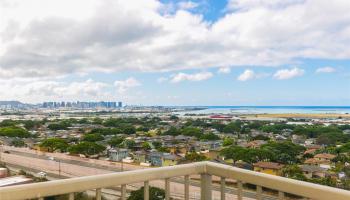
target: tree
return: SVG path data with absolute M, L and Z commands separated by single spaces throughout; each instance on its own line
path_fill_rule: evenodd
M 187 128 L 183 128 L 181 131 L 181 134 L 187 136 L 193 136 L 197 138 L 200 138 L 202 134 L 202 132 L 199 128 L 191 127 L 185 127 Z
M 223 142 L 223 146 L 229 146 L 234 144 L 234 139 L 229 137 L 225 137 L 227 138 L 224 138 Z
M 99 125 L 103 123 L 103 119 L 97 117 L 92 120 L 92 124 L 98 124 Z
M 217 122 L 213 122 L 211 125 L 213 128 L 220 132 L 224 132 L 223 131 L 225 127 L 225 125 L 221 123 Z
M 90 132 L 90 134 L 95 133 L 96 135 L 96 133 L 104 135 L 117 135 L 122 133 L 122 130 L 119 128 L 94 128 L 96 129 L 92 129 Z
M 39 126 L 40 126 L 41 122 L 40 124 L 40 121 L 27 120 L 23 122 L 24 126 L 27 130 L 31 130 Z
M 124 141 L 125 138 L 123 137 L 117 136 L 115 136 L 111 138 L 108 142 L 109 145 L 113 147 L 117 147 L 121 145 Z
M 49 148 L 47 149 L 51 152 L 53 152 L 57 150 L 62 151 L 60 152 L 65 152 L 67 149 L 69 145 L 68 144 L 64 139 L 58 138 L 49 138 L 42 141 L 39 146 L 42 147 Z
M 52 123 L 48 125 L 48 129 L 56 131 L 57 130 L 67 130 L 70 125 L 67 123 Z
M 151 148 L 150 144 L 148 142 L 144 142 L 142 145 L 142 148 L 145 150 L 150 150 Z
M 135 141 L 131 140 L 125 140 L 124 142 L 124 146 L 129 149 L 131 149 L 136 145 Z
M 284 123 L 277 123 L 275 124 L 269 125 L 265 125 L 261 127 L 260 128 L 261 131 L 266 132 L 271 132 L 275 134 L 279 134 L 285 129 L 289 129 L 293 130 L 295 127 L 296 126 Z
M 225 159 L 232 159 L 234 163 L 238 161 L 243 159 L 244 158 L 246 153 L 246 149 L 242 147 L 238 146 L 230 146 L 230 147 L 222 149 L 220 153 L 221 155 L 225 157 Z
M 200 136 L 200 139 L 203 140 L 219 140 L 220 138 L 220 137 L 213 133 L 206 133 L 208 134 L 204 134 Z
M 0 122 L 0 127 L 13 127 L 17 125 L 19 123 L 15 121 L 10 119 L 6 119 Z
M 23 138 L 27 138 L 31 136 L 31 134 L 26 130 L 22 128 L 16 127 L 3 127 L 1 128 L 0 129 L 0 136 L 15 137 Z
M 237 120 L 238 121 L 232 122 L 230 123 L 225 126 L 223 130 L 224 133 L 239 133 L 241 129 L 241 122 Z
M 26 145 L 24 141 L 21 139 L 15 139 L 13 140 L 12 140 L 10 144 L 11 146 L 20 147 L 24 147 Z
M 158 141 L 153 141 L 152 144 L 153 145 L 155 149 L 160 149 L 158 148 L 162 147 L 162 142 Z
M 103 152 L 106 148 L 105 146 L 92 142 L 89 142 L 85 141 L 83 142 L 79 142 L 81 143 L 72 146 L 68 148 L 68 151 L 73 154 L 82 154 L 86 156 L 99 154 L 99 153 Z
M 101 141 L 105 138 L 100 134 L 86 134 L 85 136 L 84 134 L 83 140 L 85 141 L 94 142 Z
M 123 131 L 124 133 L 129 135 L 137 133 L 136 132 L 136 130 L 134 126 L 130 125 L 125 125 L 127 126 L 123 127 Z
M 259 161 L 270 160 L 273 158 L 273 154 L 269 151 L 264 149 L 251 149 L 245 148 L 238 146 L 231 146 L 227 148 L 226 148 L 221 151 L 221 156 L 222 154 L 225 158 L 226 159 L 232 159 L 234 163 L 241 160 L 248 163 L 254 163 Z
M 178 129 L 174 127 L 170 127 L 168 130 L 163 133 L 163 135 L 167 135 L 176 136 L 181 134 L 179 130 Z
M 262 140 L 266 141 L 270 140 L 270 138 L 266 136 L 262 135 L 258 135 L 254 137 L 252 137 L 252 140 Z
M 173 121 L 178 121 L 179 119 L 179 117 L 175 115 L 171 115 L 169 119 Z
M 207 160 L 207 157 L 203 155 L 199 154 L 195 152 L 190 152 L 192 153 L 188 153 L 185 155 L 185 159 L 189 161 L 197 162 Z
M 304 175 L 301 169 L 298 165 L 289 165 L 285 167 L 282 170 L 282 175 L 285 177 L 294 179 L 304 181 L 307 179 Z
M 137 128 L 136 131 L 144 132 L 148 132 L 150 129 L 148 127 L 144 126 L 141 126 Z
M 270 142 L 261 146 L 261 149 L 263 149 L 271 153 L 272 154 L 271 161 L 286 164 L 294 164 L 298 162 L 298 155 L 300 155 L 304 150 L 305 152 L 305 147 L 298 145 L 291 143 L 293 142 L 286 141 L 288 142 Z
M 162 189 L 155 187 L 150 186 L 149 189 L 149 200 L 164 200 L 165 198 L 165 191 Z M 141 187 L 140 189 L 130 192 L 130 195 L 127 200 L 139 200 L 144 199 L 144 187 Z

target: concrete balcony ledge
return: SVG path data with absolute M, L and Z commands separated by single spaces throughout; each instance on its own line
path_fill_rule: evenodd
M 0 188 L 0 199 L 3 200 L 43 199 L 43 197 L 66 194 L 70 194 L 70 200 L 74 199 L 73 193 L 96 189 L 96 199 L 101 199 L 101 188 L 106 188 L 110 187 L 121 186 L 121 199 L 126 199 L 126 194 L 125 185 L 135 183 L 144 183 L 145 189 L 145 199 L 148 200 L 148 195 L 149 181 L 165 179 L 166 200 L 170 198 L 170 186 L 169 179 L 173 177 L 185 177 L 184 188 L 185 192 L 184 199 L 189 199 L 189 175 L 201 175 L 201 200 L 212 200 L 212 180 L 211 176 L 216 176 L 221 177 L 221 199 L 225 199 L 225 179 L 232 179 L 237 180 L 237 199 L 242 199 L 242 183 L 249 183 L 257 186 L 256 199 L 262 199 L 262 188 L 269 188 L 280 192 L 277 199 L 285 199 L 284 193 L 288 193 L 293 194 L 307 198 L 322 200 L 350 200 L 350 191 L 309 183 L 272 175 L 265 174 L 216 163 L 210 162 L 199 162 L 195 163 L 174 166 L 122 172 L 100 175 L 82 177 L 59 180 Z

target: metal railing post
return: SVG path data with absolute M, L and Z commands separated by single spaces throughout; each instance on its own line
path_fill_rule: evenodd
M 101 200 L 102 198 L 101 189 L 96 189 L 96 200 Z
M 191 176 L 187 175 L 185 177 L 184 189 L 185 195 L 184 193 L 185 199 L 185 200 L 189 200 L 189 191 L 190 177 Z
M 74 193 L 70 193 L 68 196 L 68 200 L 74 200 Z
M 165 178 L 165 200 L 170 200 L 170 181 L 168 177 L 166 180 Z
M 149 200 L 149 181 L 145 181 L 144 184 L 144 200 Z
M 256 187 L 256 199 L 258 200 L 262 200 L 262 187 L 258 185 Z
M 285 199 L 285 195 L 284 192 L 280 191 L 278 191 L 278 199 L 280 200 L 284 200 Z
M 242 181 L 237 181 L 237 198 L 238 200 L 242 200 L 243 194 L 243 185 Z
M 221 200 L 225 200 L 226 189 L 225 184 L 225 178 L 223 177 L 222 176 L 220 182 L 221 188 L 220 186 L 221 191 L 220 189 L 221 193 Z
M 211 187 L 212 181 L 212 176 L 208 174 L 201 174 L 201 200 L 212 200 L 212 185 Z
M 125 185 L 121 185 L 121 200 L 126 200 L 126 185 L 124 184 Z

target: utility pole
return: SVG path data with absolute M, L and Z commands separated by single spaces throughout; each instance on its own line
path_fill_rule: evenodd
M 59 178 L 61 178 L 61 160 L 58 160 L 59 170 Z

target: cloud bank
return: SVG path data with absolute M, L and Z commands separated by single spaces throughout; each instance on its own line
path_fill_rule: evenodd
M 178 5 L 173 12 L 168 12 L 167 5 L 155 0 L 77 0 L 73 1 L 65 0 L 25 0 L 1 0 L 0 7 L 0 60 L 1 78 L 18 77 L 51 77 L 77 73 L 131 71 L 151 72 L 233 66 L 273 66 L 293 63 L 301 58 L 342 59 L 350 59 L 350 17 L 350 0 L 335 0 L 330 3 L 326 0 L 232 0 L 228 3 L 225 16 L 213 21 L 206 21 L 201 14 L 192 13 L 188 9 L 198 6 L 190 2 L 184 2 Z

